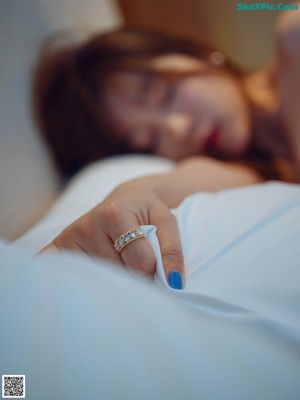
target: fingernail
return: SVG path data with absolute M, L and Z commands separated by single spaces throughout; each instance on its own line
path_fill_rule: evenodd
M 171 288 L 179 290 L 182 289 L 182 277 L 180 273 L 176 271 L 169 273 L 169 284 Z

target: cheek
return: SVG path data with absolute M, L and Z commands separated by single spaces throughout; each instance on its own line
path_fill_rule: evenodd
M 174 107 L 180 110 L 190 112 L 198 115 L 210 113 L 213 109 L 215 101 L 213 92 L 210 90 L 209 86 L 206 82 L 202 82 L 198 80 L 188 79 L 183 83 L 178 86 L 177 94 L 174 103 Z
M 113 129 L 119 139 L 126 140 L 127 132 L 131 131 L 131 127 L 132 123 L 135 119 L 134 112 L 128 101 L 124 101 L 116 96 L 114 97 L 112 96 L 108 98 L 107 109 L 107 118 L 109 119 L 109 123 Z
M 246 106 L 243 96 L 238 87 L 234 82 L 227 78 L 219 77 L 213 77 L 207 76 L 187 79 L 178 86 L 177 97 L 175 106 L 185 111 L 189 111 L 199 116 L 210 117 L 221 117 L 229 114 L 238 113 L 236 114 L 244 113 Z
M 201 124 L 205 122 L 214 124 L 216 122 L 221 125 L 222 133 L 222 151 L 227 154 L 242 154 L 248 146 L 251 135 L 250 128 L 250 115 L 248 105 L 244 96 L 238 85 L 233 81 L 219 77 L 202 77 L 197 80 L 188 80 L 179 87 L 176 106 L 195 115 Z

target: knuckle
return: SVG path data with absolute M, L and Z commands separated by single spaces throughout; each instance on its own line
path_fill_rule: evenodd
M 89 235 L 90 229 L 89 219 L 85 216 L 83 216 L 72 224 L 71 226 L 67 228 L 66 233 L 68 233 L 70 236 L 71 237 L 79 238 L 86 237 Z
M 182 251 L 171 247 L 165 247 L 161 249 L 161 254 L 164 261 L 169 263 L 183 265 L 184 261 L 184 259 Z
M 142 252 L 138 250 L 134 252 L 133 247 L 128 247 L 124 249 L 124 253 L 121 255 L 125 265 L 130 269 L 132 269 L 141 274 L 147 276 L 153 276 L 155 272 L 156 268 L 156 259 L 155 255 L 152 251 L 148 251 L 145 247 Z
M 151 258 L 149 256 L 149 258 L 142 260 L 139 262 L 137 270 L 142 274 L 148 276 L 153 276 L 155 272 L 156 268 L 156 264 L 155 257 Z
M 124 207 L 120 201 L 116 200 L 112 200 L 104 202 L 103 202 L 101 206 L 101 216 L 104 221 L 106 221 L 111 224 L 119 223 L 120 219 L 120 217 L 124 212 Z
M 172 223 L 170 224 L 178 223 L 176 222 L 176 218 L 174 215 L 170 210 L 165 204 L 157 204 L 149 211 L 151 211 L 150 218 L 153 218 L 153 221 L 157 221 L 157 226 L 159 231 L 165 224 L 167 224 Z

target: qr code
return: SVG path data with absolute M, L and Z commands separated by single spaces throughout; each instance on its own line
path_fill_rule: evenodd
M 25 398 L 25 375 L 2 375 L 2 398 L 6 399 L 7 398 Z

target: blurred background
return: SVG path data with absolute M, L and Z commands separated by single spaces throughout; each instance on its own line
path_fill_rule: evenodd
M 105 30 L 116 27 L 124 23 L 157 28 L 161 30 L 207 41 L 224 51 L 233 61 L 250 70 L 257 69 L 274 56 L 273 28 L 278 12 L 272 11 L 237 11 L 239 1 L 231 0 L 7 0 L 0 0 L 0 192 L 0 237 L 11 240 L 22 234 L 44 214 L 60 193 L 59 180 L 54 170 L 46 149 L 37 134 L 31 114 L 30 93 L 32 71 L 41 42 L 47 36 L 60 29 L 74 29 Z
M 237 4 L 242 1 L 232 0 L 163 0 L 159 1 L 147 0 L 117 0 L 118 7 L 124 20 L 130 24 L 138 24 L 155 28 L 165 31 L 179 34 L 191 38 L 205 40 L 224 51 L 231 59 L 244 67 L 252 70 L 259 67 L 272 56 L 274 50 L 273 45 L 273 25 L 278 11 L 237 11 Z M 248 0 L 246 4 L 252 4 Z

